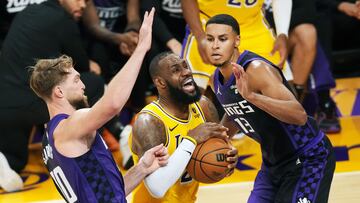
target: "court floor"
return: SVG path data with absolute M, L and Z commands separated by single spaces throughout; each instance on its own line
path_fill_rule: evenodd
M 330 194 L 329 203 L 338 203 L 342 202 L 351 203 L 360 202 L 360 100 L 360 78 L 337 79 L 337 85 L 336 89 L 332 91 L 332 96 L 337 103 L 339 112 L 341 115 L 341 124 L 343 129 L 341 133 L 328 135 L 335 149 L 337 161 L 336 171 Z M 216 203 L 224 201 L 228 203 L 237 202 L 246 202 L 251 190 L 255 176 L 260 165 L 261 161 L 260 149 L 258 144 L 246 137 L 232 143 L 238 148 L 240 158 L 238 168 L 232 176 L 224 179 L 218 183 L 209 185 L 201 184 L 198 196 L 198 203 Z M 42 164 L 39 150 L 33 149 L 30 154 L 29 163 L 21 175 L 25 183 L 24 189 L 20 191 L 11 193 L 6 193 L 0 189 L 0 203 L 37 202 L 64 202 L 61 197 L 57 192 L 53 183 L 46 172 Z M 115 158 L 120 156 L 115 151 Z

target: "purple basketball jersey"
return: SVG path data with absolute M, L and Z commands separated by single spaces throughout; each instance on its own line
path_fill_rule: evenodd
M 293 157 L 306 150 L 321 140 L 323 136 L 323 133 L 319 131 L 313 118 L 309 117 L 307 122 L 305 125 L 301 126 L 289 124 L 282 122 L 272 116 L 244 99 L 237 91 L 235 76 L 232 74 L 229 80 L 224 85 L 222 76 L 219 68 L 217 68 L 214 74 L 214 90 L 218 100 L 224 108 L 225 112 L 238 127 L 240 131 L 249 136 L 261 144 L 263 159 L 264 163 L 271 166 Z M 267 60 L 256 54 L 249 51 L 244 51 L 239 57 L 237 63 L 241 65 L 245 71 L 250 63 L 255 60 L 261 60 L 266 62 L 279 71 L 283 80 L 283 84 L 290 89 L 289 86 L 280 69 Z
M 79 157 L 73 158 L 69 158 L 64 156 L 57 151 L 54 144 L 53 133 L 60 121 L 69 117 L 65 114 L 58 114 L 48 122 L 46 131 L 42 141 L 43 151 L 43 160 L 59 192 L 67 202 L 115 202 L 126 203 L 123 178 L 110 152 L 99 134 L 97 133 L 94 141 L 89 151 Z

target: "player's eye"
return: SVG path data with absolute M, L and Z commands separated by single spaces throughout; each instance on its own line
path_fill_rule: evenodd
M 207 41 L 211 42 L 215 40 L 211 37 L 207 37 Z

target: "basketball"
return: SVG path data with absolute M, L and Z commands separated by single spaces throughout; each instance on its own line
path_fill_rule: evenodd
M 226 154 L 231 148 L 229 144 L 225 140 L 218 138 L 211 138 L 206 141 L 202 143 L 197 145 L 187 167 L 187 171 L 192 178 L 199 182 L 206 183 L 213 183 L 217 182 L 221 180 L 228 174 L 229 170 L 226 165 L 230 164 L 226 161 Z

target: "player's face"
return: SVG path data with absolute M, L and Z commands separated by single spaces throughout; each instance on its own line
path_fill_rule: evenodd
M 87 0 L 60 0 L 60 3 L 71 16 L 77 21 L 82 17 L 84 9 L 85 9 Z
M 200 91 L 198 87 L 193 78 L 192 73 L 186 61 L 175 54 L 171 54 L 163 59 L 160 64 L 165 67 L 164 74 L 164 78 L 166 82 L 170 95 L 175 99 L 180 102 L 188 104 L 197 101 L 200 97 Z
M 239 42 L 239 37 L 233 30 L 231 26 L 222 24 L 209 24 L 206 28 L 206 38 L 207 42 L 206 47 L 206 52 L 210 60 L 210 63 L 216 66 L 220 67 L 224 64 L 231 61 L 232 57 L 234 54 L 234 50 L 238 48 Z
M 80 75 L 74 68 L 70 68 L 70 73 L 67 77 L 63 84 L 61 85 L 63 89 L 63 93 L 65 97 L 72 106 L 76 109 L 86 108 L 89 107 L 87 100 L 87 98 L 84 93 L 85 87 L 84 83 L 80 80 Z

